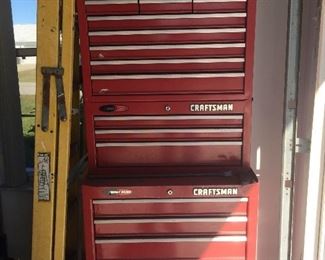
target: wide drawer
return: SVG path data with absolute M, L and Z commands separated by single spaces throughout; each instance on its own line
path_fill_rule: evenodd
M 95 233 L 97 237 L 121 237 L 129 236 L 133 237 L 140 236 L 165 236 L 169 235 L 176 236 L 180 235 L 184 236 L 203 235 L 245 235 L 247 226 L 247 216 L 242 216 L 240 217 L 236 216 L 234 217 L 191 217 L 155 218 L 141 218 L 131 219 L 127 218 L 111 219 L 97 219 L 94 221 L 95 227 Z
M 185 27 L 192 28 L 210 28 L 245 27 L 246 17 L 246 13 L 216 13 L 214 14 L 203 14 L 199 15 L 197 14 L 175 15 L 139 15 L 117 16 L 94 16 L 88 17 L 88 26 L 90 31 L 103 30 L 128 30 L 159 29 L 181 29 Z
M 241 160 L 242 142 L 141 142 L 127 143 L 123 143 L 99 143 L 96 145 L 97 159 L 97 163 L 98 167 L 115 166 L 157 166 L 162 165 L 169 166 L 200 165 L 233 166 L 237 166 L 241 165 Z
M 235 42 L 239 43 L 245 41 L 245 36 L 246 28 L 219 28 L 217 29 L 190 29 L 168 30 L 170 29 L 162 30 L 148 30 L 116 31 L 93 31 L 89 33 L 89 41 L 91 45 L 118 45 L 141 44 L 169 44 L 200 43 L 204 42 L 217 43 L 228 43 Z
M 199 259 L 203 260 L 214 259 L 224 260 L 228 259 L 237 260 L 244 260 L 246 251 L 246 237 L 242 237 L 223 237 L 201 238 L 192 238 L 188 239 L 182 238 L 176 238 L 170 239 L 166 238 L 162 239 L 146 239 L 124 240 L 120 240 L 116 239 L 112 240 L 96 240 L 96 247 L 97 259 L 135 259 L 142 260 L 146 259 L 150 260 L 157 259 Z
M 190 74 L 186 73 L 180 74 L 152 74 L 130 75 L 97 75 L 91 77 L 92 87 L 92 92 L 94 96 L 103 95 L 117 95 L 126 94 L 130 95 L 143 94 L 158 94 L 203 93 L 207 94 L 210 93 L 243 93 L 244 89 L 244 73 L 204 73 Z
M 130 217 L 149 216 L 185 216 L 183 215 L 192 216 L 198 216 L 196 215 L 205 216 L 246 216 L 247 212 L 247 198 L 227 198 L 223 199 L 178 199 L 170 200 L 156 199 L 134 200 L 97 200 L 93 201 L 94 215 L 96 218 L 103 217 L 108 217 L 126 216 Z
M 191 44 L 169 45 L 164 44 L 154 45 L 137 45 L 115 46 L 96 46 L 90 47 L 90 53 L 92 61 L 99 60 L 131 60 L 154 59 L 161 59 L 180 58 L 180 59 L 189 58 L 228 57 L 235 57 L 240 58 L 244 57 L 245 51 L 245 44 L 243 43 L 211 44 L 206 43 L 202 44 Z

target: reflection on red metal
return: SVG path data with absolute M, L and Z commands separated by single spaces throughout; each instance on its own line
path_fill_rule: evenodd
M 88 181 L 83 187 L 83 194 L 86 255 L 88 259 L 196 259 L 256 259 L 256 230 L 258 195 L 258 184 L 239 185 L 235 177 L 181 177 L 152 179 L 148 178 L 139 183 L 138 179 L 100 181 Z
M 254 49 L 254 36 L 256 0 L 77 0 L 79 23 L 87 140 L 89 159 L 89 180 L 85 182 L 83 192 L 87 259 L 221 259 L 255 259 L 258 185 L 256 177 L 250 168 L 251 109 Z

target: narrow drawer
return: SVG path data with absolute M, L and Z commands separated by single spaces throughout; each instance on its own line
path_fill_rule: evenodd
M 143 14 L 154 14 L 167 13 L 165 14 L 172 13 L 191 13 L 192 11 L 192 0 L 139 0 L 140 6 L 140 13 Z
M 86 14 L 89 15 L 111 15 L 130 14 L 138 14 L 139 10 L 138 0 L 86 0 L 85 2 Z
M 246 10 L 247 0 L 193 0 L 193 12 L 196 13 L 204 13 L 223 12 L 245 12 Z

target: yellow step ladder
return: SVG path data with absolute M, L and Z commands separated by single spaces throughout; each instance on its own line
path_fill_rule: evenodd
M 66 249 L 66 238 L 68 203 L 68 181 L 70 169 L 73 164 L 70 152 L 71 141 L 76 142 L 78 132 L 73 129 L 79 126 L 78 115 L 75 115 L 73 106 L 79 106 L 79 97 L 78 80 L 76 80 L 78 61 L 75 57 L 79 54 L 76 50 L 75 11 L 75 0 L 38 0 L 37 33 L 37 68 L 36 91 L 35 148 L 34 198 L 33 203 L 33 227 L 32 250 L 32 260 L 39 260 L 65 259 Z M 70 133 L 74 133 L 72 139 Z

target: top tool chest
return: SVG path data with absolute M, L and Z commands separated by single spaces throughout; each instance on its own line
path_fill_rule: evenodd
M 185 172 L 215 172 L 215 167 L 249 167 L 253 55 L 255 16 L 255 0 L 83 0 L 77 0 L 78 9 L 86 120 L 90 173 L 110 176 L 143 172 L 146 167 L 152 175 L 158 172 L 180 173 Z
M 94 100 L 101 96 L 133 95 L 188 94 L 227 94 L 236 95 L 236 99 L 242 99 L 251 97 L 255 10 L 255 1 L 237 0 L 107 0 L 78 0 L 80 34 L 81 42 L 85 98 Z

